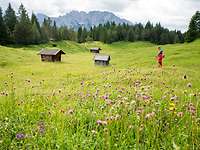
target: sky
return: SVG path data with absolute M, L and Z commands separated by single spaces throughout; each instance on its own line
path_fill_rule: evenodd
M 25 7 L 31 15 L 31 12 L 38 13 L 43 13 L 51 17 L 55 17 L 63 15 L 73 10 L 84 11 L 88 12 L 95 10 L 104 11 L 108 11 L 112 12 L 118 16 L 126 19 L 134 23 L 141 23 L 145 24 L 148 20 L 154 23 L 160 22 L 163 26 L 173 30 L 175 29 L 183 31 L 183 32 L 187 30 L 189 22 L 193 14 L 198 10 L 200 10 L 200 0 L 0 0 L 0 6 L 5 10 L 10 2 L 14 9 L 17 11 L 20 4 L 23 3 Z

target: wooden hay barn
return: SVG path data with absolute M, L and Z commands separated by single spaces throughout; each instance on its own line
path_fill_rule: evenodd
M 39 53 L 40 56 L 41 54 L 41 61 L 56 62 L 60 62 L 61 60 L 61 55 L 64 54 L 65 54 L 62 50 L 56 49 L 52 49 L 54 50 L 50 49 L 52 50 L 42 49 Z
M 92 53 L 99 53 L 101 49 L 102 50 L 101 48 L 91 48 L 90 51 Z
M 111 58 L 109 55 L 95 55 L 94 60 L 96 65 L 100 65 L 105 66 L 109 65 L 109 60 L 110 62 Z

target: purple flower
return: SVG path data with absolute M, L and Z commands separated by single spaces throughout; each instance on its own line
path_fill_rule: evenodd
M 110 97 L 107 95 L 105 95 L 101 97 L 105 100 L 106 100 Z
M 99 120 L 98 119 L 96 123 L 99 125 L 107 125 L 107 121 Z
M 152 97 L 145 95 L 142 96 L 143 100 L 148 100 Z
M 39 122 L 38 125 L 38 131 L 40 134 L 44 134 L 45 132 L 45 123 L 43 122 Z
M 25 134 L 21 133 L 18 133 L 16 136 L 17 139 L 20 140 L 24 139 L 25 138 Z

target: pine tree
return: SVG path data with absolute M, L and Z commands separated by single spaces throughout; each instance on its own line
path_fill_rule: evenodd
M 167 32 L 163 32 L 160 37 L 160 39 L 159 44 L 163 45 L 164 44 L 170 43 L 169 38 L 169 33 Z
M 182 35 L 181 31 L 177 31 L 177 35 L 179 40 L 177 41 L 180 43 L 184 43 L 185 40 L 183 34 Z
M 87 33 L 87 29 L 85 27 L 82 31 L 81 38 L 81 40 L 83 43 L 87 41 L 86 40 L 88 34 Z
M 200 13 L 198 10 L 195 14 L 195 15 L 192 16 L 189 26 L 189 28 L 186 34 L 186 40 L 187 42 L 191 42 L 193 41 L 200 36 Z
M 133 28 L 130 28 L 128 32 L 128 41 L 133 42 L 135 41 L 135 34 Z
M 14 30 L 17 23 L 17 18 L 15 12 L 11 6 L 10 2 L 7 9 L 5 12 L 4 19 L 6 26 L 8 30 L 9 37 L 8 42 L 10 43 L 14 43 Z
M 4 25 L 4 20 L 2 14 L 2 10 L 0 6 L 0 44 L 6 44 L 8 39 L 7 29 L 5 23 Z
M 41 28 L 41 33 L 43 41 L 44 42 L 46 42 L 50 40 L 51 38 L 52 40 L 52 20 L 49 18 L 46 19 L 45 17 Z
M 35 14 L 33 12 L 31 17 L 32 31 L 32 42 L 33 44 L 37 44 L 42 43 L 42 41 L 41 30 L 40 25 Z
M 37 44 L 41 43 L 41 35 L 39 29 L 38 31 L 38 27 L 35 21 L 32 26 L 32 42 L 33 44 Z
M 40 24 L 35 14 L 33 13 L 32 12 L 31 21 L 32 26 L 34 23 L 35 23 L 37 27 L 37 28 L 41 34 L 41 29 Z
M 57 27 L 55 20 L 53 23 L 52 32 L 52 39 L 56 40 L 55 41 L 59 40 L 59 37 Z
M 47 27 L 48 29 L 47 25 L 47 21 L 44 17 L 44 19 L 41 29 L 41 34 L 42 42 L 44 43 L 48 41 L 49 40 L 48 31 Z
M 78 42 L 78 43 L 82 43 L 83 42 L 82 39 L 82 27 L 79 27 L 78 32 L 77 38 Z
M 32 41 L 32 26 L 27 12 L 22 3 L 19 8 L 19 19 L 17 24 L 16 24 L 14 33 L 15 35 L 15 39 L 18 44 L 30 44 Z

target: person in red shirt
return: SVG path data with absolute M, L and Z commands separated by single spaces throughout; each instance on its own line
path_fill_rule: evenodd
M 158 50 L 159 52 L 156 58 L 157 58 L 158 63 L 160 68 L 162 68 L 163 64 L 163 60 L 165 56 L 162 49 L 160 48 L 162 47 L 158 47 Z

